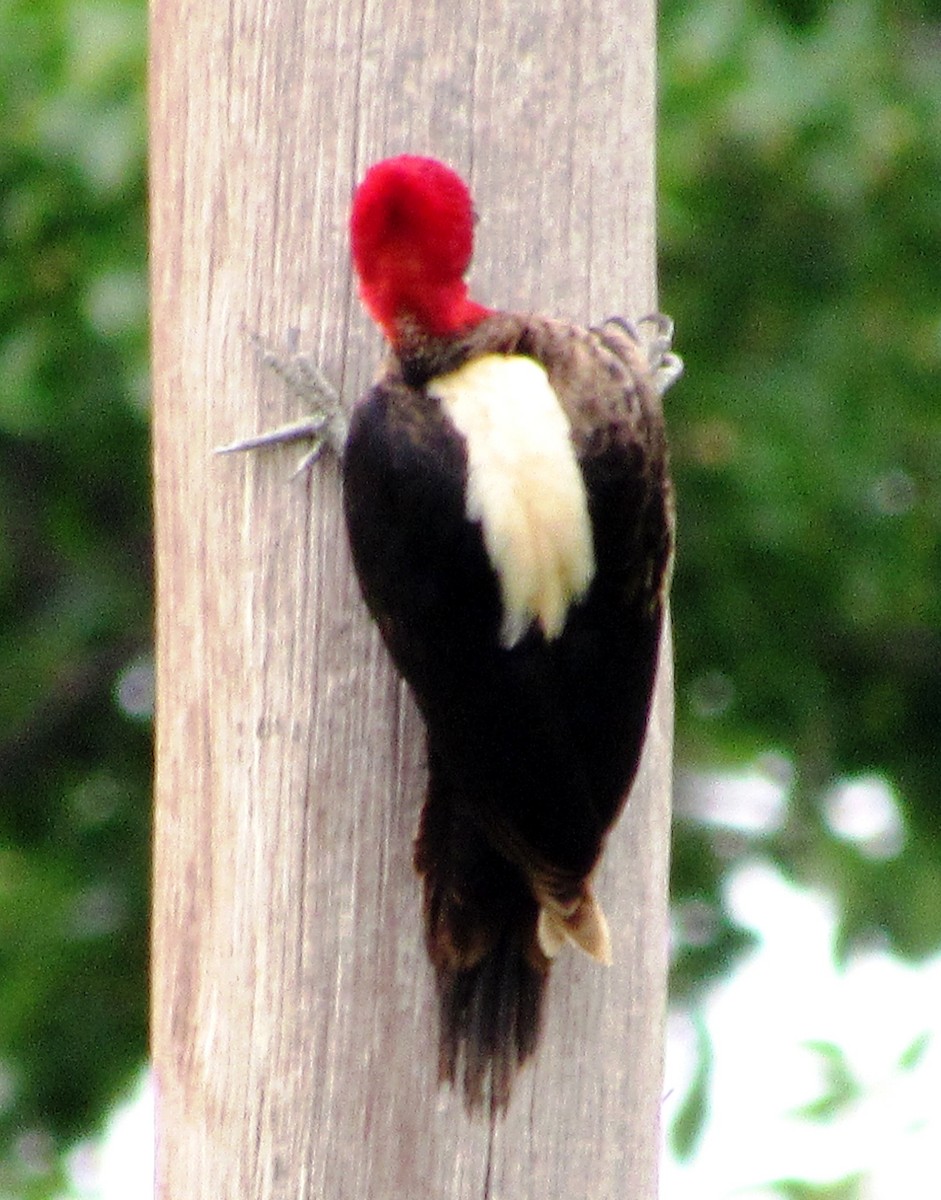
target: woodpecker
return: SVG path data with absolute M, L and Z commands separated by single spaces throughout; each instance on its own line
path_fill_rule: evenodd
M 647 727 L 672 558 L 674 513 L 660 395 L 682 370 L 670 348 L 672 324 L 659 314 L 635 324 L 617 317 L 589 329 L 544 316 L 495 311 L 472 300 L 464 277 L 472 256 L 474 213 L 468 188 L 455 172 L 432 158 L 403 155 L 374 164 L 355 192 L 350 222 L 351 250 L 362 302 L 385 336 L 391 351 L 378 379 L 347 419 L 331 396 L 313 420 L 226 448 L 237 449 L 310 434 L 342 451 L 345 520 L 361 592 L 397 669 L 409 684 L 427 729 L 428 786 L 413 855 L 422 882 L 425 944 L 435 973 L 439 1008 L 439 1078 L 460 1090 L 468 1109 L 505 1109 L 516 1072 L 536 1050 L 545 986 L 553 959 L 568 942 L 603 964 L 611 960 L 611 936 L 592 883 L 605 843 L 634 781 Z

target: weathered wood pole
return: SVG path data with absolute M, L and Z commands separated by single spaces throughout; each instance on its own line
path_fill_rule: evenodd
M 340 519 L 338 469 L 333 461 L 292 482 L 293 450 L 220 460 L 213 446 L 299 414 L 275 377 L 261 369 L 248 335 L 254 330 L 285 346 L 292 326 L 351 403 L 370 381 L 381 347 L 353 296 L 345 225 L 352 188 L 370 162 L 395 152 L 433 153 L 469 179 L 481 217 L 473 287 L 485 302 L 589 320 L 655 308 L 653 0 L 509 0 L 470 6 L 445 0 L 229 0 L 152 0 L 151 100 L 158 675 L 157 801 L 153 973 L 153 1046 L 158 1098 L 158 1195 L 165 1200 L 481 1200 L 654 1200 L 665 985 L 671 700 L 667 653 L 643 772 L 610 846 L 598 888 L 612 925 L 615 964 L 606 970 L 568 952 L 553 971 L 544 1040 L 502 1123 L 468 1122 L 458 1099 L 436 1089 L 433 981 L 421 944 L 419 888 L 409 860 L 424 778 L 419 720 L 391 670 L 357 595 Z

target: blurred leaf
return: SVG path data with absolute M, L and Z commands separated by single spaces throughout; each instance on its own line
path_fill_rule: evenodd
M 843 1049 L 831 1043 L 820 1041 L 805 1042 L 805 1047 L 820 1058 L 824 1074 L 824 1082 L 822 1094 L 813 1101 L 801 1106 L 794 1111 L 795 1116 L 809 1120 L 823 1122 L 831 1120 L 861 1098 L 862 1089 L 849 1067 Z
M 913 1070 L 921 1064 L 933 1040 L 933 1035 L 926 1030 L 910 1044 L 899 1058 L 899 1069 L 906 1071 Z
M 777 1180 L 772 1186 L 775 1191 L 786 1200 L 862 1200 L 864 1176 L 859 1175 L 851 1175 L 840 1180 L 825 1184 L 819 1184 L 796 1180 Z
M 709 1091 L 712 1078 L 713 1056 L 712 1042 L 704 1023 L 694 1017 L 697 1036 L 696 1049 L 696 1069 L 687 1094 L 670 1127 L 669 1136 L 671 1149 L 679 1160 L 689 1159 L 695 1151 L 709 1112 Z

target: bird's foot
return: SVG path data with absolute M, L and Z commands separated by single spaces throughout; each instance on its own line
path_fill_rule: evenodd
M 679 378 L 684 370 L 682 359 L 672 351 L 674 324 L 671 318 L 661 313 L 651 313 L 633 321 L 619 317 L 611 318 L 608 323 L 614 324 L 625 331 L 641 348 L 646 356 L 648 368 L 655 389 L 661 397 Z
M 328 447 L 338 455 L 342 455 L 348 431 L 348 418 L 337 391 L 326 378 L 312 357 L 296 351 L 297 333 L 296 329 L 291 333 L 289 351 L 286 356 L 275 352 L 258 334 L 251 337 L 264 365 L 279 374 L 291 392 L 302 401 L 309 410 L 309 415 L 270 430 L 218 447 L 215 453 L 224 454 L 251 450 L 284 443 L 309 442 L 309 447 L 298 464 L 295 474 L 305 472 Z

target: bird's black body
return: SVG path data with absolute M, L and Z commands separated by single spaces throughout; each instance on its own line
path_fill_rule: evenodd
M 424 878 L 427 947 L 437 973 L 442 1018 L 441 1075 L 461 1082 L 470 1107 L 479 1102 L 487 1086 L 494 1105 L 505 1105 L 514 1071 L 536 1046 L 542 990 L 550 962 L 536 932 L 541 899 L 550 898 L 568 912 L 584 891 L 635 775 L 648 720 L 672 545 L 673 509 L 660 404 L 643 351 L 630 331 L 616 321 L 591 331 L 542 318 L 494 313 L 459 338 L 407 340 L 355 412 L 344 456 L 345 508 L 353 557 L 364 596 L 397 667 L 411 686 L 427 728 L 430 779 L 416 850 L 416 867 Z M 572 441 L 587 494 L 595 567 L 588 593 L 570 606 L 560 635 L 548 639 L 536 623 L 509 649 L 501 640 L 501 591 L 480 528 L 466 513 L 467 453 L 464 440 L 425 385 L 479 354 L 531 356 L 543 366 L 571 426 Z

